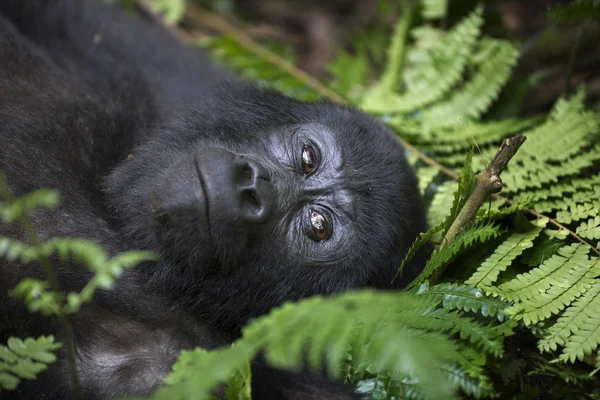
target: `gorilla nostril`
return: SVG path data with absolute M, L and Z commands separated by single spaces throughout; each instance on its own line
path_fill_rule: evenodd
M 242 169 L 241 178 L 241 184 L 244 185 L 250 185 L 253 183 L 254 173 L 253 169 L 249 166 L 251 165 L 246 164 Z
M 243 209 L 253 214 L 259 214 L 262 208 L 261 202 L 255 189 L 251 189 L 242 191 L 242 205 Z
M 271 175 L 267 169 L 259 162 L 247 157 L 240 157 L 236 159 L 233 168 L 233 184 L 237 194 L 237 204 L 239 215 L 247 222 L 255 223 L 264 222 L 272 210 L 275 200 L 274 186 L 271 180 Z
M 239 156 L 235 161 L 234 174 L 235 183 L 244 187 L 252 186 L 256 184 L 256 181 L 260 179 L 270 181 L 271 179 L 271 172 L 261 163 L 256 160 L 247 157 Z

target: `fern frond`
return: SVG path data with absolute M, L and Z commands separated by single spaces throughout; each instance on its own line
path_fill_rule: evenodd
M 470 318 L 462 316 L 456 312 L 452 312 L 442 308 L 435 309 L 431 308 L 428 309 L 417 309 L 413 311 L 406 310 L 401 313 L 407 327 L 428 330 L 444 332 L 448 332 L 452 334 L 458 333 L 461 339 L 468 341 L 482 350 L 497 357 L 501 357 L 503 350 L 503 344 L 500 336 L 497 331 L 487 326 L 482 325 Z
M 479 266 L 475 272 L 465 283 L 471 286 L 485 288 L 491 286 L 497 279 L 500 273 L 506 270 L 510 266 L 513 261 L 527 249 L 533 247 L 533 240 L 538 236 L 542 229 L 538 226 L 525 233 L 518 233 L 510 235 L 506 240 L 495 249 L 494 253 L 490 256 Z
M 267 59 L 260 57 L 239 44 L 235 39 L 225 36 L 221 36 L 200 42 L 199 45 L 210 52 L 216 61 L 242 74 L 243 76 L 256 82 L 261 86 L 278 90 L 294 98 L 305 101 L 314 101 L 322 96 L 309 87 L 301 80 L 280 66 L 275 65 Z
M 27 305 L 29 312 L 38 312 L 46 316 L 53 315 L 63 315 L 63 298 L 62 294 L 52 290 L 48 282 L 36 279 L 27 278 L 21 280 L 18 284 L 9 294 L 15 298 L 22 300 Z
M 209 351 L 199 348 L 193 350 L 181 352 L 171 374 L 164 380 L 165 385 L 159 389 L 150 397 L 138 398 L 140 400 L 147 399 L 160 400 L 183 399 L 211 399 L 210 393 L 218 383 L 228 381 L 233 377 L 237 370 L 244 366 L 254 355 L 256 351 L 256 346 L 247 345 L 235 345 L 230 347 Z
M 569 105 L 566 101 L 560 100 L 556 106 L 554 111 L 546 123 L 537 128 L 525 133 L 528 139 L 519 151 L 515 157 L 519 160 L 530 157 L 539 161 L 551 160 L 556 161 L 566 160 L 580 152 L 582 148 L 586 146 L 597 131 L 597 120 L 595 114 L 591 112 L 585 112 L 575 107 L 572 107 L 562 112 L 557 112 L 562 103 Z
M 419 185 L 419 190 L 422 196 L 424 195 L 426 190 L 434 179 L 440 174 L 439 169 L 431 167 L 424 167 L 417 170 L 417 174 Z
M 454 309 L 467 312 L 479 313 L 486 317 L 496 317 L 499 321 L 503 321 L 505 317 L 503 311 L 509 304 L 501 299 L 485 295 L 481 289 L 465 285 L 444 283 L 429 287 L 427 284 L 422 284 L 418 290 L 417 294 L 426 294 L 433 297 L 442 303 L 443 307 L 449 309 Z
M 356 388 L 355 392 L 366 396 L 370 399 L 388 400 L 397 399 L 404 399 L 427 400 L 425 393 L 420 388 L 416 379 L 407 376 L 391 377 L 387 374 L 378 373 L 376 377 L 371 379 L 361 379 Z M 454 364 L 446 363 L 440 366 L 441 371 L 456 388 L 461 390 L 465 393 L 478 399 L 483 398 L 493 397 L 494 391 L 494 387 L 487 377 L 481 375 L 480 371 L 475 372 L 467 370 L 461 366 Z
M 596 282 L 596 278 L 600 275 L 600 262 L 596 259 L 590 259 L 581 257 L 578 253 L 574 253 L 578 255 L 570 258 L 568 265 L 567 271 L 560 282 L 554 280 L 551 286 L 543 292 L 537 293 L 535 297 L 523 300 L 506 309 L 506 314 L 517 320 L 522 320 L 528 326 L 549 318 L 553 315 L 557 314 L 563 310 L 577 298 L 587 291 Z M 562 257 L 566 258 L 570 255 L 565 256 L 566 250 Z M 556 260 L 555 256 L 552 259 Z
M 198 350 L 183 353 L 173 372 L 166 380 L 166 386 L 158 390 L 152 399 L 184 398 L 189 395 L 199 399 L 205 398 L 218 383 L 229 378 L 233 372 L 261 350 L 269 363 L 282 368 L 299 369 L 306 354 L 313 369 L 319 369 L 326 362 L 330 375 L 339 376 L 350 345 L 354 365 L 376 366 L 377 371 L 411 377 L 417 386 L 428 398 L 443 399 L 454 398 L 453 387 L 457 384 L 454 380 L 461 372 L 456 370 L 452 379 L 442 368 L 449 363 L 458 365 L 465 360 L 456 347 L 442 332 L 454 333 L 486 351 L 497 354 L 502 347 L 501 336 L 497 330 L 463 316 L 458 312 L 432 307 L 433 297 L 408 293 L 375 293 L 364 290 L 351 292 L 328 298 L 313 297 L 294 304 L 289 303 L 250 323 L 243 331 L 243 337 L 232 347 L 209 352 Z
M 79 293 L 71 292 L 67 294 L 66 299 L 67 304 L 62 304 L 62 295 L 54 291 L 47 282 L 35 279 L 24 279 L 11 291 L 11 295 L 24 301 L 31 312 L 40 312 L 45 315 L 62 315 L 76 312 L 82 304 L 91 301 L 94 293 L 99 288 L 108 289 L 112 288 L 116 279 L 121 276 L 125 269 L 145 261 L 157 261 L 157 254 L 144 251 L 133 251 L 120 254 L 111 259 L 102 247 L 91 241 L 73 238 L 65 238 L 57 237 L 49 240 L 36 247 L 26 245 L 21 242 L 0 236 L 0 256 L 12 260 L 19 259 L 25 263 L 48 258 L 53 254 L 57 254 L 60 260 L 67 262 L 75 261 L 83 264 L 93 271 L 94 275 Z
M 557 250 L 557 254 L 546 260 L 538 267 L 528 272 L 518 275 L 513 279 L 489 290 L 506 300 L 513 302 L 522 302 L 539 296 L 547 291 L 552 285 L 562 284 L 569 281 L 569 275 L 575 275 L 573 268 L 585 269 L 589 267 L 589 261 L 588 256 L 590 249 L 589 247 L 581 244 L 573 244 L 568 246 L 564 246 Z
M 353 91 L 356 87 L 361 85 L 365 81 L 368 76 L 370 67 L 367 55 L 363 52 L 352 55 L 347 51 L 343 49 L 337 52 L 335 60 L 327 65 L 327 70 L 332 76 L 330 87 L 340 94 L 350 99 L 354 99 Z
M 174 25 L 178 23 L 183 17 L 185 13 L 186 5 L 185 0 L 151 0 L 149 3 L 152 8 L 154 12 L 162 14 L 164 22 L 169 25 Z
M 37 339 L 29 338 L 23 340 L 13 337 L 9 338 L 6 346 L 0 344 L 0 390 L 14 390 L 22 379 L 32 380 L 36 379 L 37 375 L 47 369 L 47 365 L 56 361 L 56 357 L 51 351 L 58 349 L 61 345 L 54 342 L 53 336 L 42 336 Z
M 437 247 L 433 252 L 426 264 L 423 270 L 415 280 L 411 283 L 409 287 L 414 287 L 423 283 L 439 268 L 445 263 L 452 259 L 462 248 L 466 248 L 470 246 L 475 242 L 485 242 L 492 238 L 498 237 L 501 233 L 501 227 L 492 223 L 476 225 L 464 232 L 453 241 Z
M 356 393 L 364 395 L 366 399 L 390 400 L 399 398 L 409 400 L 426 400 L 426 395 L 418 385 L 418 381 L 412 377 L 406 376 L 398 376 L 391 377 L 387 374 L 378 373 L 376 377 L 372 379 L 361 380 L 356 389 Z
M 0 257 L 5 258 L 10 261 L 13 261 L 19 259 L 25 263 L 27 263 L 37 259 L 38 257 L 38 253 L 36 249 L 23 243 L 23 242 L 6 237 L 0 236 Z
M 6 222 L 14 222 L 20 220 L 25 215 L 36 209 L 41 208 L 52 209 L 56 208 L 60 201 L 60 198 L 57 191 L 46 189 L 39 189 L 10 202 L 0 202 L 0 219 Z M 0 186 L 5 187 L 6 183 L 3 185 L 0 181 Z M 0 197 L 4 197 L 1 192 L 0 193 Z M 1 175 L 0 179 L 4 179 Z
M 559 345 L 564 346 L 570 338 L 572 334 L 579 332 L 582 326 L 590 320 L 595 318 L 600 312 L 600 281 L 596 281 L 593 286 L 567 308 L 558 319 L 546 332 L 543 338 L 538 343 L 538 348 L 542 351 L 556 351 Z
M 389 86 L 386 91 L 380 90 L 367 93 L 362 101 L 361 106 L 364 110 L 379 113 L 410 112 L 432 103 L 448 92 L 460 79 L 478 38 L 483 21 L 481 7 L 479 7 L 443 37 L 435 47 L 423 50 L 417 45 L 407 57 L 414 65 L 407 67 L 405 79 L 407 80 L 408 92 L 401 95 L 393 94 Z
M 447 181 L 439 186 L 428 210 L 428 214 L 427 219 L 432 226 L 436 226 L 445 221 L 450 213 L 454 198 L 454 194 L 458 188 L 458 183 L 454 181 Z
M 365 396 L 363 398 L 386 400 L 395 398 L 395 396 L 404 392 L 404 385 L 401 378 L 395 379 L 386 374 L 377 374 L 376 378 L 361 379 L 356 386 L 355 393 Z
M 443 17 L 446 15 L 448 6 L 448 0 L 422 0 L 421 5 L 422 3 L 422 15 L 424 19 L 438 19 Z
M 584 169 L 592 166 L 594 162 L 600 160 L 600 148 L 595 147 L 589 151 L 571 159 L 567 162 L 550 164 L 548 163 L 541 163 L 533 158 L 517 160 L 522 164 L 522 168 L 509 168 L 504 171 L 502 177 L 504 184 L 503 193 L 513 193 L 533 188 L 541 188 L 545 185 L 557 182 L 562 179 L 579 174 Z
M 432 228 L 425 232 L 420 234 L 415 240 L 407 252 L 394 278 L 394 280 L 399 276 L 401 276 L 403 270 L 406 265 L 414 256 L 418 250 L 420 248 L 433 236 L 438 232 L 439 232 L 443 229 L 443 225 L 441 224 Z
M 564 117 L 565 117 L 574 112 L 584 111 L 585 107 L 584 101 L 585 99 L 585 89 L 581 86 L 574 95 L 567 99 L 563 98 L 558 99 L 556 103 L 550 113 L 550 118 L 555 120 L 559 120 Z
M 516 135 L 527 129 L 539 124 L 541 118 L 530 118 L 526 119 L 509 119 L 501 121 L 494 121 L 482 123 L 475 121 L 464 121 L 463 124 L 456 126 L 444 127 L 431 131 L 432 140 L 423 140 L 416 142 L 419 146 L 436 153 L 436 159 L 441 156 L 440 161 L 445 159 L 444 152 L 451 155 L 462 154 L 466 150 L 472 147 L 475 143 L 479 146 L 498 142 L 506 137 Z
M 534 166 L 542 161 L 563 161 L 579 153 L 581 149 L 593 142 L 594 137 L 598 127 L 598 122 L 594 113 L 585 110 L 583 104 L 583 90 L 578 95 L 566 100 L 562 99 L 558 100 L 545 123 L 523 133 L 528 139 L 513 158 L 513 161 L 528 162 L 532 160 Z M 487 158 L 494 155 L 495 149 L 489 148 L 484 151 L 483 157 Z M 524 172 L 528 172 L 527 167 Z
M 398 22 L 396 24 L 386 53 L 387 57 L 387 61 L 383 72 L 380 81 L 371 88 L 369 92 L 375 93 L 380 91 L 387 92 L 394 89 L 397 85 L 398 81 L 398 77 L 402 72 L 404 64 L 407 45 L 407 38 L 412 19 L 413 10 L 411 6 L 408 2 L 403 2 L 403 11 Z
M 453 364 L 445 364 L 442 368 L 454 386 L 460 388 L 466 394 L 474 397 L 477 399 L 495 397 L 493 384 L 486 378 L 475 378 L 465 370 Z
M 600 159 L 600 148 L 596 146 L 589 148 L 595 143 L 595 139 L 600 132 L 598 128 L 598 119 L 594 113 L 583 110 L 583 91 L 569 100 L 561 100 L 557 102 L 547 122 L 529 131 L 524 132 L 528 139 L 515 156 L 511 165 L 503 173 L 504 193 L 513 193 L 527 191 L 539 198 L 558 197 L 562 195 L 561 191 L 568 191 L 573 193 L 574 188 L 568 184 L 556 185 L 554 184 L 569 177 L 577 178 L 581 171 Z M 485 149 L 482 155 L 483 159 L 490 159 L 496 150 L 490 147 Z M 576 179 L 572 181 L 582 186 L 589 186 L 589 182 L 585 182 L 588 178 Z M 474 159 L 474 169 L 482 168 L 484 164 L 478 159 Z M 553 187 L 547 189 L 543 187 L 551 183 Z M 540 189 L 532 192 L 533 188 Z
M 570 194 L 572 202 L 584 202 L 590 199 L 595 199 L 595 196 L 600 196 L 594 190 L 600 183 L 600 175 L 593 175 L 580 178 L 566 180 L 562 183 L 550 186 L 550 187 L 532 191 L 525 191 L 521 192 L 523 195 L 530 196 L 540 204 L 545 204 L 542 200 L 551 199 L 559 200 Z
M 505 206 L 506 202 L 504 199 L 492 201 L 491 205 L 487 207 L 483 207 L 478 210 L 478 218 L 486 220 L 499 219 L 512 215 L 517 212 L 525 209 L 529 207 L 532 203 L 530 199 L 525 199 L 517 198 L 511 205 L 507 207 Z
M 431 126 L 444 126 L 458 124 L 464 119 L 478 119 L 489 107 L 497 97 L 500 91 L 510 76 L 513 67 L 517 60 L 519 53 L 510 43 L 491 39 L 484 39 L 481 43 L 480 54 L 476 56 L 481 59 L 478 70 L 461 90 L 455 91 L 447 102 L 439 103 L 423 111 L 424 124 Z
M 469 197 L 475 185 L 475 173 L 472 167 L 472 160 L 474 151 L 472 148 L 467 154 L 460 173 L 458 184 L 458 188 L 454 194 L 453 204 L 449 214 L 444 223 L 444 227 L 443 234 L 445 235 L 448 231 Z
M 571 203 L 565 200 L 564 204 L 570 208 L 568 210 L 562 211 L 557 212 L 556 219 L 560 222 L 564 224 L 568 224 L 574 221 L 590 217 L 594 217 L 598 215 L 598 211 L 600 210 L 600 203 L 587 203 L 589 202 L 581 203 Z
M 577 227 L 576 232 L 579 235 L 584 238 L 591 239 L 600 239 L 600 215 L 590 219 L 582 223 Z
M 594 307 L 587 314 L 587 318 L 585 318 L 579 326 L 578 331 L 573 333 L 566 343 L 562 353 L 559 357 L 559 360 L 574 362 L 578 360 L 582 361 L 586 355 L 590 355 L 596 350 L 597 350 L 600 343 L 600 309 L 598 308 L 599 304 L 596 297 L 596 301 L 590 306 Z

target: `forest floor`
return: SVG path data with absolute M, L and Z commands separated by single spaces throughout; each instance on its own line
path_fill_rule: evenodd
M 590 104 L 597 105 L 600 100 L 600 23 L 592 21 L 572 22 L 568 23 L 556 21 L 546 11 L 558 1 L 548 0 L 499 0 L 485 2 L 485 33 L 491 36 L 506 38 L 517 44 L 521 50 L 521 58 L 513 75 L 513 84 L 523 97 L 520 113 L 526 115 L 536 114 L 547 111 L 558 97 L 573 90 L 584 83 L 588 94 L 587 99 Z M 309 0 L 200 0 L 197 4 L 213 11 L 242 30 L 248 37 L 257 41 L 277 42 L 295 49 L 297 66 L 316 78 L 327 82 L 327 65 L 341 48 L 352 50 L 352 41 L 362 30 L 374 25 L 385 25 L 392 29 L 400 11 L 399 2 L 376 0 L 331 0 L 327 1 Z M 479 2 L 472 0 L 449 1 L 448 18 L 437 25 L 450 26 L 461 18 Z M 200 25 L 194 24 L 189 12 L 183 22 L 184 27 L 196 34 L 211 34 Z M 383 12 L 381 3 L 387 3 Z

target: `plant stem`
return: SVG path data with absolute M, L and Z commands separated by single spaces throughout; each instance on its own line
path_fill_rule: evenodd
M 502 188 L 502 183 L 500 175 L 507 165 L 510 160 L 516 153 L 520 147 L 526 140 L 526 136 L 514 136 L 504 140 L 494 158 L 490 163 L 485 170 L 477 174 L 474 188 L 457 217 L 448 230 L 441 244 L 454 241 L 456 237 L 467 229 L 475 218 L 477 212 L 481 206 L 491 194 L 500 192 Z
M 458 215 L 448 230 L 442 242 L 442 245 L 453 242 L 461 234 L 468 229 L 472 222 L 475 218 L 480 207 L 491 195 L 500 192 L 502 188 L 501 173 L 526 139 L 526 136 L 514 136 L 504 140 L 493 159 L 483 172 L 477 173 L 475 185 L 472 191 Z M 431 278 L 432 284 L 438 282 L 445 268 L 442 266 L 435 271 Z
M 81 391 L 80 381 L 77 369 L 74 343 L 74 339 L 70 328 L 69 317 L 61 310 L 57 316 L 59 317 L 63 339 L 67 346 L 67 356 L 75 398 L 79 400 L 83 399 Z M 57 275 L 48 258 L 43 254 L 39 259 L 48 280 L 53 291 L 60 295 L 61 305 L 65 301 L 63 292 L 60 285 Z M 27 216 L 23 215 L 21 218 L 20 223 L 30 243 L 34 247 L 39 248 L 41 244 L 32 226 L 31 222 Z

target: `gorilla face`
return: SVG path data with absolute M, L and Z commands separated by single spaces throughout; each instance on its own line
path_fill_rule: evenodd
M 406 163 L 402 148 L 387 130 L 371 118 L 355 110 L 326 103 L 303 104 L 275 93 L 244 87 L 241 94 L 238 89 L 219 91 L 229 94 L 187 113 L 185 122 L 163 127 L 149 144 L 141 148 L 112 174 L 109 185 L 114 207 L 123 219 L 126 234 L 141 247 L 161 251 L 164 261 L 177 267 L 177 278 L 159 279 L 179 294 L 184 288 L 189 294 L 189 302 L 198 305 L 202 298 L 210 297 L 221 306 L 235 296 L 245 299 L 244 314 L 257 315 L 284 301 L 316 294 L 327 294 L 351 288 L 368 286 L 389 287 L 403 256 L 418 232 L 426 228 L 414 175 Z M 239 303 L 231 312 L 240 314 Z M 229 290 L 216 290 L 227 283 Z M 235 101 L 229 96 L 247 101 Z

